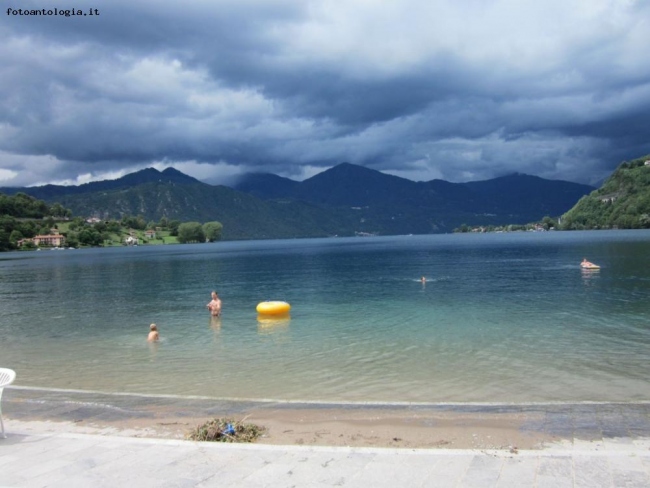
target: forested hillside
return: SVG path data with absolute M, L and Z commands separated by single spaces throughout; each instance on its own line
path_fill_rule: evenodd
M 602 187 L 581 198 L 575 206 L 561 217 L 561 228 L 567 230 L 592 229 L 609 229 L 650 228 L 650 155 L 627 162 L 623 162 L 605 182 Z
M 0 192 L 0 251 L 15 249 L 17 241 L 25 237 L 31 237 L 40 233 L 47 234 L 54 223 L 54 218 L 70 217 L 71 211 L 57 203 L 50 205 L 31 196 L 21 193 L 14 195 L 5 195 Z

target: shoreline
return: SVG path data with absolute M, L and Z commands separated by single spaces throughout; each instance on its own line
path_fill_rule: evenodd
M 392 401 L 370 400 L 366 401 L 354 400 L 322 400 L 300 399 L 228 397 L 202 395 L 184 395 L 157 393 L 111 392 L 96 390 L 75 389 L 21 385 L 12 384 L 6 388 L 10 389 L 57 394 L 82 395 L 95 395 L 109 397 L 126 397 L 147 399 L 212 401 L 221 403 L 225 402 L 243 404 L 260 404 L 303 405 L 357 407 L 450 407 L 490 408 L 495 407 L 507 408 L 512 407 L 538 407 L 572 405 L 650 405 L 650 400 L 615 401 L 599 400 L 573 400 L 504 402 L 488 401 Z
M 518 419 L 485 418 L 478 421 L 462 416 L 431 419 L 427 416 L 375 415 L 367 419 L 364 411 L 352 416 L 343 411 L 329 412 L 333 417 L 325 417 L 321 411 L 300 412 L 275 411 L 262 414 L 251 412 L 243 416 L 233 416 L 234 419 L 263 426 L 267 431 L 253 444 L 260 445 L 284 445 L 334 447 L 354 447 L 428 449 L 483 449 L 516 451 L 520 449 L 533 450 L 542 449 L 548 444 L 562 442 L 562 438 L 535 433 L 521 433 Z M 95 419 L 55 420 L 38 417 L 16 419 L 5 416 L 5 430 L 10 431 L 12 424 L 18 430 L 28 431 L 34 429 L 40 431 L 142 438 L 186 440 L 188 432 L 209 418 L 168 417 L 163 416 L 152 419 L 125 419 L 114 421 Z
M 432 404 L 322 403 L 230 400 L 159 395 L 114 394 L 13 386 L 5 389 L 2 402 L 6 430 L 10 431 L 12 423 L 29 427 L 30 423 L 55 432 L 87 433 L 147 438 L 184 439 L 193 428 L 213 418 L 226 417 L 264 427 L 267 431 L 255 444 L 286 445 L 406 448 L 411 449 L 494 449 L 515 452 L 519 449 L 539 449 L 559 443 L 572 443 L 577 440 L 599 443 L 620 438 L 650 438 L 650 402 L 628 403 L 478 404 Z

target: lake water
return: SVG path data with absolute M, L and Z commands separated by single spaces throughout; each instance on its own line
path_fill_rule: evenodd
M 17 370 L 17 385 L 66 389 L 229 398 L 359 402 L 461 402 L 650 401 L 650 234 L 647 230 L 414 236 L 231 242 L 210 244 L 9 253 L 0 254 L 0 365 Z M 290 320 L 258 320 L 255 305 L 262 300 L 285 300 L 292 304 Z M 220 320 L 211 319 L 205 307 L 212 289 L 218 290 L 225 310 Z M 162 342 L 150 345 L 145 339 L 151 322 L 158 323 Z M 599 271 L 584 271 L 578 266 L 584 256 L 602 266 Z

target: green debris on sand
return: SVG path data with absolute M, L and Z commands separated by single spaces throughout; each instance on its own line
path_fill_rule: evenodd
M 198 426 L 189 433 L 187 438 L 191 440 L 200 441 L 223 442 L 231 442 L 248 443 L 253 442 L 265 432 L 266 428 L 249 423 L 244 423 L 245 418 L 239 421 L 229 418 L 216 418 Z

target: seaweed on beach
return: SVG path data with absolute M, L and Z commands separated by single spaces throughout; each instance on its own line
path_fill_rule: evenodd
M 266 428 L 250 423 L 244 423 L 246 418 L 239 421 L 229 418 L 215 418 L 198 426 L 187 435 L 188 439 L 198 441 L 225 442 L 231 442 L 248 443 L 253 442 L 265 432 Z

